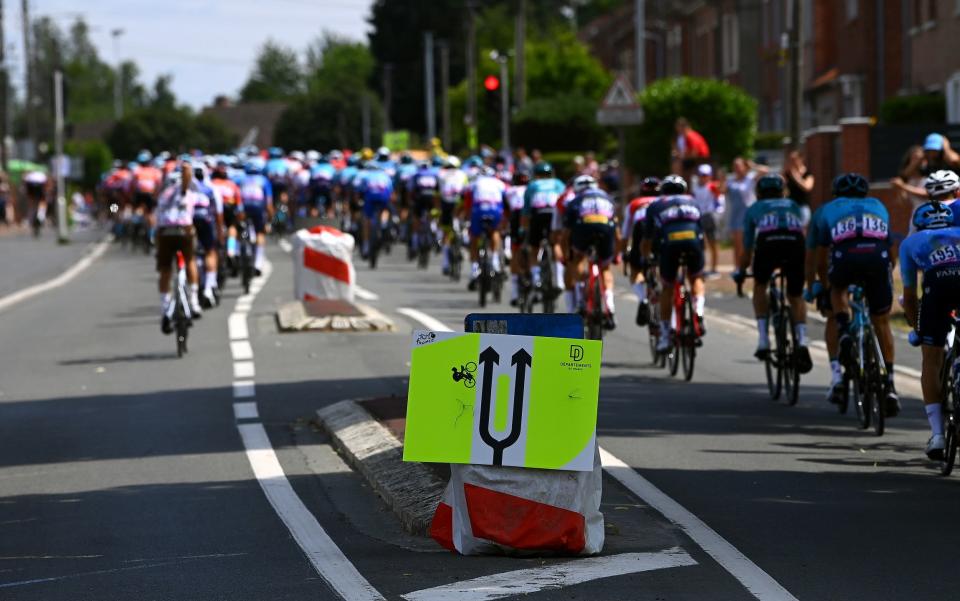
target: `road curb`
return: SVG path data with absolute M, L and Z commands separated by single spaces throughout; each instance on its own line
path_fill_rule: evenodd
M 344 455 L 349 465 L 361 473 L 399 518 L 404 529 L 411 534 L 427 535 L 435 511 L 444 491 L 445 483 L 423 464 L 402 462 L 402 444 L 391 432 L 354 401 L 347 399 L 317 411 L 318 421 L 330 435 L 336 448 Z

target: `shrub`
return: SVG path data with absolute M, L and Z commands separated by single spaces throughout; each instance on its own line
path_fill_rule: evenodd
M 885 124 L 923 124 L 946 123 L 946 104 L 944 94 L 935 93 L 917 95 L 890 97 L 881 104 L 879 113 L 880 121 Z
M 544 152 L 552 151 L 571 150 L 583 148 L 600 149 L 603 145 L 608 134 L 601 126 L 597 125 L 595 117 L 597 106 L 596 102 L 578 95 L 564 95 L 551 98 L 530 99 L 523 109 L 514 114 L 512 126 L 513 146 L 539 147 Z

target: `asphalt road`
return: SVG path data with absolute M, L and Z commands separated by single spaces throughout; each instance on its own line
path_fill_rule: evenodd
M 380 297 L 371 303 L 397 322 L 397 332 L 373 334 L 280 334 L 272 312 L 293 295 L 290 256 L 271 245 L 272 273 L 246 313 L 250 358 L 230 343 L 229 314 L 238 307 L 236 286 L 192 330 L 188 358 L 176 360 L 173 340 L 160 334 L 155 279 L 149 259 L 114 248 L 68 284 L 0 313 L 0 599 L 86 600 L 115 599 L 336 599 L 263 491 L 250 459 L 273 451 L 296 498 L 371 586 L 387 599 L 457 581 L 553 564 L 561 560 L 458 557 L 439 550 L 431 541 L 405 535 L 362 478 L 347 468 L 310 421 L 316 409 L 338 400 L 406 393 L 409 333 L 422 325 L 396 311 L 412 307 L 458 330 L 475 297 L 441 276 L 437 265 L 422 273 L 393 255 L 375 273 L 358 264 L 359 282 Z M 605 341 L 599 424 L 600 445 L 634 469 L 738 550 L 753 566 L 798 599 L 950 599 L 955 591 L 950 518 L 960 491 L 960 478 L 939 478 L 921 453 L 927 431 L 919 401 L 909 397 L 882 439 L 857 430 L 852 416 L 840 416 L 824 399 L 827 371 L 821 361 L 805 381 L 798 407 L 768 401 L 761 368 L 751 357 L 755 338 L 748 320 L 712 315 L 693 383 L 682 383 L 651 367 L 644 333 L 631 324 L 635 304 L 625 294 L 618 299 L 621 327 Z M 715 555 L 612 478 L 605 475 L 603 508 L 609 526 L 604 556 L 681 549 L 696 565 L 628 574 L 531 594 L 530 599 L 738 599 L 790 597 L 752 594 Z M 237 428 L 262 423 L 270 445 L 249 449 Z M 745 300 L 712 297 L 707 306 L 748 315 Z M 18 246 L 0 266 L 0 282 L 17 276 L 8 267 L 30 257 Z M 256 402 L 258 417 L 237 420 L 235 401 Z M 237 379 L 255 387 L 254 397 L 234 398 Z M 917 394 L 917 386 L 902 376 L 900 386 L 906 397 Z M 24 284 L 48 276 L 35 271 Z

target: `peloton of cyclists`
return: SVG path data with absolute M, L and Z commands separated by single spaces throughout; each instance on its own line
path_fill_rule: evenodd
M 553 246 L 553 254 L 555 261 L 553 280 L 554 290 L 540 290 L 544 294 L 555 296 L 559 294 L 564 283 L 564 269 L 559 237 L 560 232 L 553 227 L 556 222 L 557 204 L 565 189 L 564 185 L 555 175 L 551 163 L 540 161 L 533 166 L 534 179 L 527 186 L 525 190 L 521 223 L 521 229 L 526 232 L 527 247 L 534 255 L 527 258 L 530 279 L 535 289 L 541 289 L 541 268 L 536 254 L 544 241 Z
M 641 182 L 639 196 L 631 200 L 625 207 L 622 227 L 621 244 L 621 251 L 626 251 L 629 244 L 627 259 L 630 270 L 630 281 L 638 302 L 638 309 L 636 317 L 636 324 L 641 327 L 646 326 L 649 322 L 651 314 L 647 294 L 647 285 L 645 273 L 647 264 L 642 250 L 647 210 L 650 205 L 659 199 L 660 180 L 655 177 L 646 177 Z

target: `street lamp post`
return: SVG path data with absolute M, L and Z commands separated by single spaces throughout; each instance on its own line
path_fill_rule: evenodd
M 122 79 L 122 65 L 119 50 L 119 38 L 125 33 L 122 28 L 112 29 L 111 33 L 116 64 L 116 69 L 114 81 L 114 112 L 116 120 L 120 120 L 123 116 L 123 102 Z
M 508 54 L 499 52 L 495 50 L 490 53 L 491 59 L 498 63 L 500 67 L 501 108 L 501 146 L 504 151 L 509 151 L 510 147 L 510 104 L 509 85 Z

